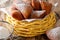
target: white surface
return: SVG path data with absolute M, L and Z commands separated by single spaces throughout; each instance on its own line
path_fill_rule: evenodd
M 13 1 L 14 0 L 0 0 L 0 8 L 4 8 L 8 6 L 12 5 Z
M 9 0 L 0 0 L 0 4 L 2 4 L 6 2 L 7 1 Z
M 10 33 L 9 35 L 9 30 L 7 28 L 0 26 L 0 39 L 4 39 L 2 38 L 7 39 L 5 38 L 9 37 Z
M 47 34 L 48 37 L 52 40 L 60 40 L 60 27 L 57 27 L 53 29 L 48 31 Z

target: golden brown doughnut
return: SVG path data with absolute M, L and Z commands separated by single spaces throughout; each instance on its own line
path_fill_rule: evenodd
M 11 14 L 12 17 L 18 20 L 20 20 L 24 19 L 20 11 L 16 10 L 13 10 Z
M 41 6 L 38 0 L 32 0 L 32 3 L 31 4 L 34 10 L 40 10 L 41 8 Z
M 50 13 L 52 8 L 52 4 L 49 4 L 51 3 L 41 1 L 41 4 L 40 2 L 42 10 L 46 10 L 46 14 L 49 14 Z

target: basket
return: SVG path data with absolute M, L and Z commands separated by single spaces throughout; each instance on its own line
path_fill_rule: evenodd
M 46 33 L 44 32 L 46 31 L 53 28 L 56 22 L 56 19 L 55 14 L 56 13 L 52 12 L 51 13 L 44 17 L 43 19 L 39 20 L 35 20 L 31 22 L 23 21 L 19 21 L 13 18 L 7 14 L 6 17 L 6 21 L 13 25 L 14 25 L 14 30 L 13 34 L 19 36 L 27 37 L 31 37 L 39 35 Z

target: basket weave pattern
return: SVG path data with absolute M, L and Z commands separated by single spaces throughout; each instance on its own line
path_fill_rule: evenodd
M 44 18 L 40 20 L 35 20 L 31 22 L 24 21 L 20 21 L 16 20 L 10 16 L 8 15 L 6 15 L 6 21 L 13 25 L 14 25 L 14 33 L 13 34 L 18 36 L 31 37 L 45 33 L 45 31 L 46 31 L 54 27 L 55 22 L 56 24 L 56 19 L 55 14 L 56 13 L 52 12 Z

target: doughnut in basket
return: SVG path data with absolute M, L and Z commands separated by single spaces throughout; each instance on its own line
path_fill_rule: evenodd
M 49 3 L 48 4 L 44 4 L 45 2 L 43 2 L 41 3 L 39 2 L 40 3 L 40 6 L 39 9 L 34 9 L 36 6 L 35 7 L 32 7 L 33 5 L 29 4 L 26 5 L 26 3 L 21 3 L 21 4 L 19 4 L 19 6 L 17 6 L 18 4 L 16 4 L 16 7 L 17 9 L 12 9 L 12 11 L 11 11 L 11 15 L 8 14 L 6 14 L 6 20 L 8 22 L 11 24 L 14 25 L 14 32 L 13 35 L 17 35 L 17 36 L 23 36 L 23 37 L 33 37 L 33 36 L 37 36 L 38 35 L 44 34 L 47 30 L 52 29 L 54 26 L 56 22 L 56 17 L 55 17 L 55 13 L 51 11 L 52 6 L 50 6 L 51 4 Z M 35 5 L 35 4 L 34 5 Z M 38 5 L 39 6 L 39 5 Z M 50 8 L 49 8 L 50 7 Z M 48 8 L 48 9 L 47 9 Z

